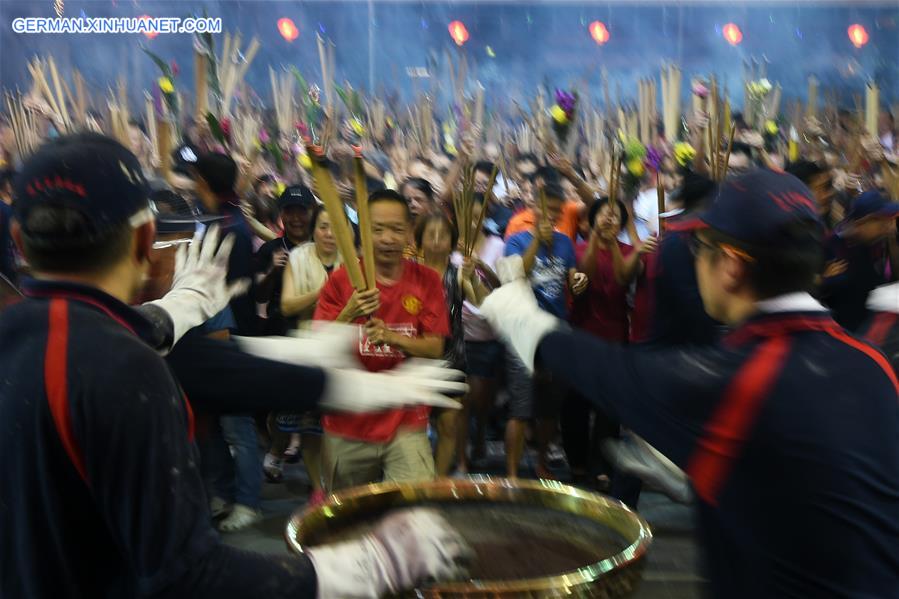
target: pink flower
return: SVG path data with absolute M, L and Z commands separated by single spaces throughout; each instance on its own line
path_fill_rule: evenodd
M 268 133 L 265 129 L 261 129 L 259 135 L 260 142 L 263 144 L 267 144 L 270 140 L 269 134 Z
M 180 69 L 176 61 L 172 60 L 170 65 L 173 76 L 177 77 L 180 73 Z
M 709 90 L 701 83 L 697 82 L 692 89 L 693 94 L 701 98 L 706 98 L 709 94 Z

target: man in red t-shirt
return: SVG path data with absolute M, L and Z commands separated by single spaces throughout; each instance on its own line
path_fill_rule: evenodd
M 445 338 L 450 335 L 449 322 L 442 282 L 438 274 L 431 269 L 404 259 L 403 255 L 412 216 L 404 198 L 395 191 L 384 190 L 373 193 L 369 200 L 377 282 L 377 289 L 359 292 L 353 289 L 345 268 L 335 271 L 321 291 L 314 319 L 359 323 L 358 354 L 361 362 L 370 372 L 394 368 L 408 356 L 438 359 L 443 355 Z M 324 438 L 323 461 L 328 491 L 384 480 L 397 481 L 431 479 L 435 476 L 433 459 L 426 433 L 430 408 L 419 406 L 407 409 L 365 414 L 330 413 L 323 417 Z

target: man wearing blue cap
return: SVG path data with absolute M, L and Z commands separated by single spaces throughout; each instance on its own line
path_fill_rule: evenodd
M 876 189 L 862 194 L 853 201 L 844 223 L 838 227 L 826 242 L 827 263 L 819 295 L 823 303 L 829 307 L 836 321 L 850 331 L 857 331 L 870 315 L 866 307 L 866 300 L 873 289 L 899 277 L 899 250 L 896 243 L 896 223 L 899 216 L 899 203 L 891 203 Z
M 573 330 L 539 308 L 521 274 L 521 262 L 497 265 L 502 279 L 509 282 L 489 296 L 480 310 L 529 367 L 539 364 L 630 427 L 688 474 L 698 503 L 700 529 L 714 597 L 889 597 L 899 590 L 899 434 L 899 381 L 883 354 L 845 332 L 810 294 L 821 266 L 823 228 L 812 193 L 793 176 L 762 169 L 723 183 L 696 224 L 693 246 L 699 290 L 707 313 L 734 329 L 719 345 L 652 350 L 620 348 Z
M 408 588 L 427 578 L 452 576 L 465 547 L 443 521 L 426 510 L 397 514 L 360 540 L 315 548 L 302 557 L 263 556 L 225 546 L 211 526 L 193 438 L 193 417 L 190 405 L 159 354 L 224 307 L 246 285 L 225 283 L 231 238 L 219 245 L 217 230 L 178 251 L 172 291 L 138 312 L 127 305 L 141 288 L 156 233 L 138 160 L 118 142 L 95 133 L 61 137 L 38 150 L 25 164 L 16 186 L 15 218 L 12 233 L 36 277 L 23 285 L 26 298 L 0 313 L 0 465 L 5 477 L 0 491 L 0 594 L 4 597 L 164 597 L 269 598 L 379 596 Z M 326 370 L 321 399 L 365 394 L 358 378 L 389 375 L 340 373 Z M 391 394 L 402 394 L 409 381 L 393 387 Z M 368 387 L 390 385 L 369 380 Z

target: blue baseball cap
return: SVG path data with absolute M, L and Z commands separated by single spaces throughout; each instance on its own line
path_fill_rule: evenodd
M 700 214 L 692 229 L 709 228 L 735 241 L 763 251 L 778 252 L 793 249 L 805 249 L 811 244 L 820 245 L 824 229 L 815 197 L 808 187 L 795 177 L 782 171 L 759 169 L 721 183 L 712 195 L 705 211 Z
M 101 235 L 127 222 L 135 223 L 134 218 L 146 212 L 145 222 L 152 220 L 148 202 L 149 187 L 137 158 L 117 140 L 95 133 L 80 133 L 60 137 L 45 144 L 26 160 L 14 184 L 15 195 L 14 214 L 23 230 L 28 233 L 29 214 L 35 207 L 49 205 L 72 208 L 83 214 L 88 225 L 87 235 Z
M 870 190 L 857 197 L 852 203 L 847 215 L 847 220 L 859 220 L 863 218 L 871 216 L 887 218 L 895 218 L 899 217 L 899 203 L 890 201 L 877 190 Z

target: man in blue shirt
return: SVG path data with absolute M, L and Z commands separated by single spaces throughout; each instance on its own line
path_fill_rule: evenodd
M 568 292 L 578 295 L 586 289 L 588 277 L 576 271 L 575 248 L 570 238 L 554 229 L 554 225 L 561 215 L 564 201 L 564 192 L 558 184 L 548 183 L 544 189 L 546 204 L 545 215 L 539 210 L 534 211 L 537 218 L 535 229 L 515 234 L 507 240 L 505 256 L 520 255 L 538 303 L 543 310 L 563 320 L 568 320 Z M 531 419 L 537 419 L 538 461 L 534 473 L 540 478 L 552 478 L 546 462 L 548 445 L 555 433 L 559 406 L 565 389 L 544 372 L 530 373 L 517 357 L 510 353 L 508 360 L 508 383 L 510 395 L 509 416 L 505 437 L 508 478 L 516 478 L 523 450 L 526 424 Z

